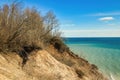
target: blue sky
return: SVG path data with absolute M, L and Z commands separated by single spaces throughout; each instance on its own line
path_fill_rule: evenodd
M 60 24 L 60 29 L 63 33 L 62 36 L 69 37 L 120 37 L 120 0 L 20 0 L 24 3 L 24 7 L 28 6 L 31 7 L 33 6 L 37 8 L 43 14 L 50 10 L 52 10 L 55 14 L 59 20 Z M 0 0 L 0 5 L 6 3 L 11 3 L 9 2 L 13 0 Z

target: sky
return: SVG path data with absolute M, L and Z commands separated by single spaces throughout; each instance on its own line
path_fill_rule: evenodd
M 60 31 L 62 31 L 62 36 L 65 37 L 120 37 L 120 0 L 21 0 L 21 1 L 24 5 L 22 6 L 27 7 L 33 7 L 33 6 L 41 12 L 41 14 L 45 14 L 47 11 L 52 10 L 56 16 L 59 21 L 60 25 Z M 5 3 L 12 3 L 10 2 L 14 0 L 0 0 L 0 5 L 4 4 Z

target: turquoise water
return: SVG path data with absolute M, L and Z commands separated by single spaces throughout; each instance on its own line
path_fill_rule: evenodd
M 86 59 L 92 64 L 93 64 L 97 65 L 101 72 L 106 75 L 109 76 L 114 76 L 112 77 L 116 80 L 120 80 L 120 38 L 81 38 L 83 39 L 79 38 L 70 38 L 65 41 L 65 42 L 70 48 L 73 52 Z

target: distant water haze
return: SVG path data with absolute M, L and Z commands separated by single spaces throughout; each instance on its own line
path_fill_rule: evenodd
M 111 80 L 120 80 L 120 38 L 66 38 L 65 44 L 66 43 L 70 48 L 70 50 L 71 48 L 73 52 L 86 59 L 92 64 L 93 64 L 97 65 L 101 72 L 106 75 L 110 77 Z

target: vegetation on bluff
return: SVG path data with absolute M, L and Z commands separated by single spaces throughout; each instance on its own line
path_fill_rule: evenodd
M 8 52 L 15 52 L 19 53 L 19 55 L 23 58 L 23 62 L 25 63 L 27 59 L 28 54 L 32 51 L 36 49 L 41 49 L 50 44 L 52 40 L 53 42 L 56 38 L 61 41 L 61 39 L 59 30 L 58 26 L 59 27 L 58 21 L 52 11 L 47 12 L 45 16 L 43 16 L 34 8 L 22 8 L 20 5 L 20 3 L 16 3 L 16 2 L 9 5 L 6 4 L 1 7 L 0 10 L 0 51 L 5 53 Z

